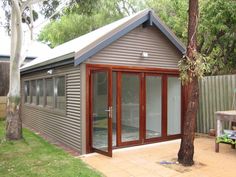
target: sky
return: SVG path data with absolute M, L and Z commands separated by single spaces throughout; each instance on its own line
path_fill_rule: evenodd
M 39 16 L 39 19 L 35 21 L 34 25 L 39 27 L 34 29 L 34 40 L 35 42 L 28 43 L 30 38 L 30 36 L 29 29 L 27 25 L 23 24 L 23 29 L 24 41 L 27 41 L 25 46 L 23 43 L 23 49 L 29 48 L 26 50 L 28 51 L 27 54 L 29 56 L 40 56 L 41 53 L 44 53 L 50 49 L 49 48 L 49 47 L 43 44 L 36 41 L 37 37 L 37 36 L 44 25 L 48 24 L 46 23 L 42 23 L 46 20 L 41 16 Z M 2 1 L 0 1 L 0 54 L 5 55 L 9 54 L 10 52 L 10 35 L 9 37 L 4 26 L 5 18 L 4 10 L 2 8 Z M 34 8 L 38 9 L 39 7 L 37 6 Z M 30 46 L 26 45 L 28 44 L 30 44 Z M 40 47 L 40 51 L 38 50 Z M 46 51 L 44 52 L 41 51 Z
M 44 19 L 44 17 L 39 13 L 38 13 L 39 17 L 34 23 L 34 28 L 33 32 L 34 34 L 34 39 L 36 40 L 38 35 L 44 26 L 48 23 L 49 23 L 49 19 Z M 5 18 L 4 10 L 2 8 L 2 1 L 0 1 L 0 23 L 2 22 L 4 22 Z M 64 0 L 58 7 L 56 11 L 59 12 L 64 9 L 69 0 Z M 0 24 L 0 37 L 2 36 L 6 36 L 7 34 L 4 29 L 4 27 Z M 33 5 L 33 9 L 36 11 L 39 12 L 40 8 L 38 4 L 34 4 L 36 5 Z M 23 30 L 25 34 L 29 32 L 27 25 L 23 25 Z
M 4 37 L 8 36 L 4 27 L 5 17 L 4 10 L 2 8 L 2 1 L 0 1 L 0 38 L 3 37 Z M 34 38 L 37 39 L 37 35 L 38 35 L 40 31 L 47 23 L 42 23 L 46 21 L 45 20 L 42 15 L 39 14 L 39 18 L 34 22 L 34 26 L 37 26 L 37 28 L 35 28 L 33 32 L 34 32 Z M 23 25 L 23 32 L 24 34 L 29 32 L 29 27 L 28 29 L 27 25 Z M 35 11 L 39 10 L 39 6 L 35 4 L 33 8 L 37 10 Z

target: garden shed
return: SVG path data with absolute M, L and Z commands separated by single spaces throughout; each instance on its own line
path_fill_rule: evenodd
M 83 154 L 93 152 L 98 152 L 112 157 L 112 149 L 117 148 L 170 140 L 181 137 L 184 102 L 184 92 L 179 79 L 178 63 L 185 51 L 185 47 L 170 30 L 155 14 L 152 10 L 146 9 L 135 14 L 124 18 L 56 47 L 51 51 L 27 64 L 21 68 L 22 100 L 22 120 L 25 125 L 43 133 L 73 148 Z

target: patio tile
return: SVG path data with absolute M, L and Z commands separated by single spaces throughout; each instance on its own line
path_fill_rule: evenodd
M 236 150 L 232 149 L 229 145 L 220 145 L 220 153 L 214 153 L 214 139 L 206 138 L 195 138 L 195 153 L 194 160 L 199 163 L 200 161 L 203 165 L 193 167 L 187 172 L 181 173 L 169 168 L 159 164 L 160 161 L 165 160 L 170 160 L 177 157 L 179 146 L 179 142 L 174 143 L 157 145 L 144 147 L 134 150 L 130 149 L 119 151 L 114 151 L 112 158 L 106 157 L 102 155 L 98 154 L 91 156 L 87 156 L 80 158 L 85 162 L 90 165 L 94 168 L 102 172 L 105 176 L 112 177 L 154 177 L 235 177 Z

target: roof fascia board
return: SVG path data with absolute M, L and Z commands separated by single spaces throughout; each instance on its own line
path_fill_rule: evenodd
M 70 58 L 69 58 L 65 60 L 50 64 L 50 65 L 43 66 L 35 68 L 29 69 L 30 70 L 21 71 L 21 75 L 23 75 L 39 71 L 50 69 L 57 67 L 63 66 L 71 64 L 74 64 L 74 57 Z
M 178 49 L 179 50 L 183 53 L 181 54 L 185 54 L 186 52 L 186 47 L 176 38 L 178 37 L 172 36 L 175 34 L 170 34 L 172 33 L 168 31 L 166 26 L 164 26 L 154 15 L 153 17 L 153 13 L 150 13 L 150 18 L 155 26 L 171 41 Z
M 0 58 L 5 57 L 11 58 L 10 57 L 9 55 L 1 55 L 0 53 Z
M 1 55 L 0 53 L 0 58 L 10 58 L 10 55 Z M 27 57 L 24 59 L 27 59 L 32 60 L 36 58 L 37 57 Z
M 90 57 L 94 55 L 98 52 L 112 43 L 129 32 L 137 27 L 142 24 L 149 19 L 149 15 L 147 14 L 136 21 L 132 23 L 123 29 L 119 31 L 115 34 L 109 38 L 103 41 L 91 50 L 90 50 L 87 52 L 86 52 L 77 58 L 75 58 L 75 66 L 78 65 L 83 62 Z
M 74 52 L 61 56 L 58 57 L 53 59 L 54 60 L 50 60 L 40 63 L 39 63 L 35 65 L 30 66 L 25 68 L 23 68 L 25 67 L 21 68 L 21 72 L 23 72 L 29 70 L 33 70 L 31 69 L 42 67 L 46 65 L 50 65 L 52 63 L 56 63 L 64 60 L 70 58 L 74 58 Z

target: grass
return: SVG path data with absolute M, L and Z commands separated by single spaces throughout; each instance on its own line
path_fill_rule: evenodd
M 5 141 L 4 136 L 5 122 L 0 120 L 0 176 L 3 177 L 94 177 L 101 176 L 101 174 L 95 171 L 88 166 L 79 159 L 72 156 L 63 150 L 47 142 L 42 138 L 27 129 L 23 129 L 23 133 L 24 139 L 17 141 Z

